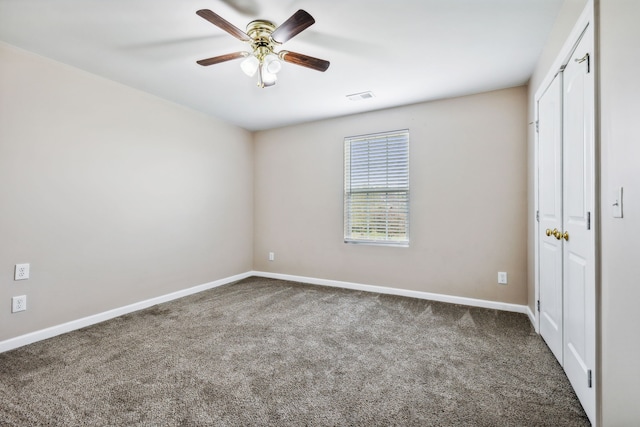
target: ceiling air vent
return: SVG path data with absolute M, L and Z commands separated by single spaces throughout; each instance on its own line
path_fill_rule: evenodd
M 347 98 L 352 101 L 358 101 L 373 98 L 374 96 L 372 92 L 370 91 L 366 91 L 368 92 L 364 92 L 348 95 L 347 94 Z

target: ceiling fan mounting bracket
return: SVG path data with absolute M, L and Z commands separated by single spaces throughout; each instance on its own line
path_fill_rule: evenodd
M 274 48 L 277 43 L 276 41 L 272 39 L 271 35 L 276 28 L 275 24 L 266 20 L 254 20 L 248 24 L 246 33 L 251 39 L 250 43 L 254 54 L 261 62 L 267 54 L 274 53 Z

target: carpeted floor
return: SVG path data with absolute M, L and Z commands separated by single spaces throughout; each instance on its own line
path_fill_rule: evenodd
M 242 426 L 265 425 L 350 426 L 585 426 L 590 425 L 559 364 L 524 315 L 420 300 L 258 278 L 249 279 L 177 300 L 5 353 L 0 354 L 0 426 Z

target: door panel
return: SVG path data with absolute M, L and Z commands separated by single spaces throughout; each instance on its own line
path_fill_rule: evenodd
M 540 334 L 561 364 L 563 359 L 563 297 L 562 282 L 563 278 L 562 265 L 562 243 L 553 236 L 546 236 L 546 230 L 562 230 L 562 82 L 562 75 L 558 74 L 538 102 L 538 120 L 539 200 L 539 270 Z
M 587 124 L 584 116 L 585 112 L 586 64 L 582 65 L 572 61 L 565 70 L 565 99 L 564 118 L 565 124 L 564 128 L 565 134 L 564 152 L 565 160 L 564 166 L 565 196 L 563 202 L 563 207 L 565 215 L 565 226 L 586 226 L 586 202 L 587 198 L 586 169 L 585 165 L 587 145 L 584 140 L 586 136 L 584 128 Z
M 584 362 L 587 350 L 586 341 L 586 333 L 584 321 L 585 317 L 585 295 L 586 271 L 587 261 L 580 256 L 570 252 L 565 266 L 567 281 L 565 285 L 565 294 L 569 303 L 566 306 L 567 310 L 565 314 L 566 322 L 567 345 L 573 356 L 577 362 L 586 372 L 587 366 Z
M 558 281 L 558 277 L 562 278 L 562 252 L 558 244 L 545 241 L 541 243 L 540 265 L 545 269 L 539 273 L 541 286 L 540 291 L 541 310 L 540 311 L 540 332 L 547 344 L 561 364 L 563 357 L 562 353 L 563 345 L 563 322 L 562 283 Z

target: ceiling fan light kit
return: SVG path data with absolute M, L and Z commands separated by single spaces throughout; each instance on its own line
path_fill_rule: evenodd
M 208 9 L 202 9 L 195 13 L 242 41 L 250 44 L 251 52 L 242 51 L 218 56 L 197 61 L 199 65 L 206 66 L 236 59 L 244 58 L 240 65 L 243 72 L 252 78 L 257 72 L 259 78 L 257 85 L 262 88 L 275 85 L 277 78 L 276 74 L 282 69 L 281 61 L 290 63 L 323 72 L 327 70 L 330 64 L 328 61 L 293 52 L 284 50 L 276 52 L 276 47 L 289 40 L 313 24 L 315 20 L 305 10 L 299 10 L 282 24 L 278 27 L 270 21 L 262 20 L 254 20 L 248 24 L 246 33 Z

